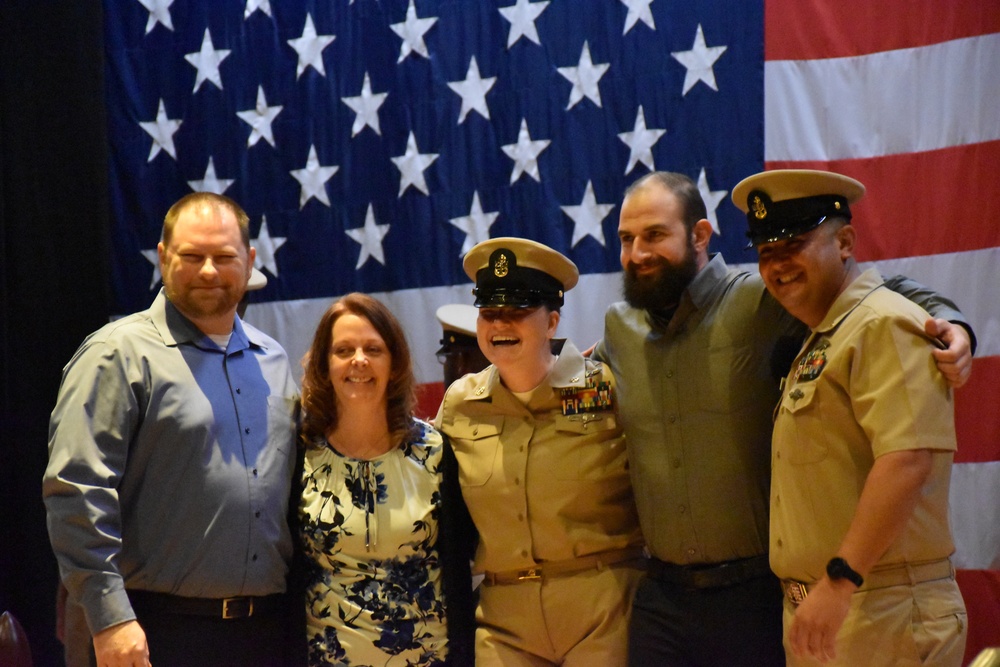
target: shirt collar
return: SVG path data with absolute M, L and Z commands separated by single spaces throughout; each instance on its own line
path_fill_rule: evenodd
M 168 347 L 186 344 L 193 344 L 203 349 L 217 350 L 215 343 L 173 305 L 166 296 L 165 289 L 162 287 L 148 310 L 152 323 Z M 256 329 L 247 330 L 243 327 L 241 319 L 236 315 L 231 337 L 226 352 L 231 353 L 247 349 L 252 346 L 260 348 L 265 347 Z
M 571 341 L 566 339 L 551 371 L 539 386 L 558 388 L 569 387 L 585 387 L 586 372 L 585 359 Z M 466 398 L 466 400 L 483 400 L 492 399 L 497 392 L 509 392 L 503 386 L 496 366 L 490 365 L 477 386 Z
M 718 253 L 712 253 L 708 262 L 695 276 L 685 292 L 689 297 L 695 308 L 700 310 L 712 302 L 712 295 L 718 284 L 728 273 L 729 269 L 722 255 Z
M 645 311 L 647 320 L 652 330 L 659 334 L 672 331 L 693 312 L 709 306 L 713 301 L 713 294 L 720 282 L 728 274 L 729 269 L 721 253 L 712 253 L 708 262 L 694 277 L 682 294 L 680 301 L 670 313 L 670 319 L 665 321 L 649 310 Z
M 839 326 L 840 322 L 856 308 L 876 289 L 882 286 L 884 282 L 878 270 L 873 268 L 865 271 L 853 281 L 846 288 L 836 299 L 818 326 L 812 329 L 814 333 L 826 333 Z

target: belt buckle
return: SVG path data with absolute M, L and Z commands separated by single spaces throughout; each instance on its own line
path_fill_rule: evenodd
M 252 597 L 248 598 L 244 597 L 237 597 L 233 598 L 227 598 L 222 600 L 222 618 L 227 619 L 242 618 L 252 616 L 254 608 L 254 602 Z
M 788 599 L 793 605 L 797 606 L 805 600 L 808 594 L 808 590 L 806 585 L 796 581 L 792 581 L 787 584 L 785 592 Z
M 542 579 L 542 572 L 541 568 L 529 568 L 529 569 L 518 571 L 517 576 L 517 581 L 534 580 Z

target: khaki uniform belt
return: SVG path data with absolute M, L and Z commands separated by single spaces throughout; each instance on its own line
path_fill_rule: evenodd
M 536 580 L 573 574 L 590 570 L 602 570 L 606 567 L 642 558 L 644 556 L 642 547 L 633 547 L 602 552 L 590 555 L 566 560 L 542 562 L 530 568 L 500 572 L 485 571 L 483 583 L 488 586 L 512 584 L 527 581 Z
M 865 591 L 904 585 L 914 585 L 920 583 L 953 577 L 955 572 L 950 560 L 947 558 L 939 560 L 912 564 L 904 564 L 870 572 L 858 590 Z M 786 598 L 794 605 L 800 604 L 806 597 L 810 589 L 815 585 L 788 579 L 781 579 L 781 586 Z

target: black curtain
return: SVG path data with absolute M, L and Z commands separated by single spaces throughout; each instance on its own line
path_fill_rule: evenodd
M 102 12 L 100 0 L 0 0 L 0 395 L 0 611 L 9 610 L 17 617 L 29 638 L 36 667 L 62 664 L 61 646 L 55 638 L 56 567 L 47 538 L 40 482 L 47 458 L 47 421 L 56 397 L 61 370 L 83 338 L 109 319 L 107 164 L 107 130 L 104 110 Z

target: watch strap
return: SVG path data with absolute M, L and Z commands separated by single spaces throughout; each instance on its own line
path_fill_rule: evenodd
M 864 581 L 863 577 L 848 564 L 846 560 L 840 557 L 834 557 L 828 563 L 826 568 L 828 577 L 832 580 L 845 579 L 852 582 L 859 588 L 863 585 Z

